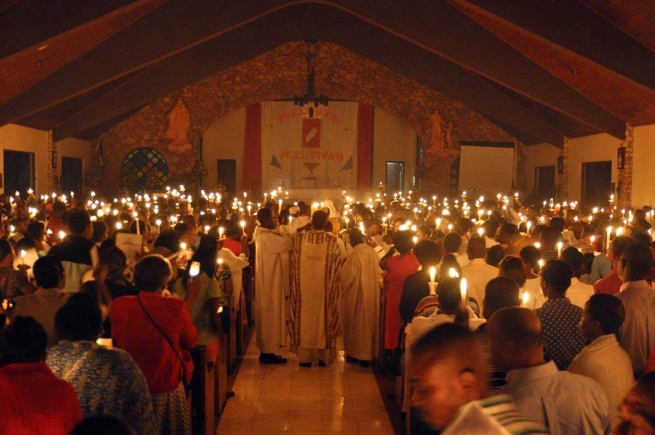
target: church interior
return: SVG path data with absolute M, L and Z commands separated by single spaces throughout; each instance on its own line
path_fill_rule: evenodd
M 30 207 L 27 220 L 39 220 L 37 208 L 58 198 L 89 205 L 92 221 L 103 220 L 96 198 L 107 201 L 106 215 L 135 202 L 119 229 L 131 225 L 162 228 L 156 201 L 163 214 L 170 197 L 185 203 L 185 212 L 171 211 L 171 226 L 196 210 L 199 231 L 215 224 L 203 215 L 236 214 L 252 248 L 258 210 L 272 202 L 276 215 L 287 209 L 295 222 L 301 201 L 314 211 L 333 203 L 334 233 L 354 228 L 367 235 L 376 221 L 383 238 L 393 231 L 390 203 L 400 204 L 413 232 L 425 226 L 447 235 L 458 225 L 448 209 L 475 223 L 467 238 L 488 231 L 485 221 L 497 213 L 529 240 L 531 228 L 554 216 L 571 224 L 584 221 L 587 243 L 600 242 L 601 257 L 610 249 L 609 236 L 620 237 L 638 216 L 654 224 L 655 104 L 655 3 L 651 0 L 559 0 L 554 2 L 509 0 L 438 0 L 414 2 L 355 0 L 302 1 L 294 0 L 94 0 L 0 0 L 0 189 L 5 239 L 12 237 L 21 201 Z M 346 361 L 341 337 L 337 341 L 340 352 L 333 364 L 303 370 L 302 358 L 286 347 L 280 351 L 289 364 L 262 365 L 253 299 L 239 308 L 251 318 L 236 318 L 238 333 L 220 348 L 217 369 L 198 382 L 193 415 L 194 434 L 428 434 L 412 411 L 408 374 L 393 375 L 387 361 L 363 366 Z M 386 297 L 383 291 L 379 328 L 383 331 Z M 566 246 L 578 246 L 564 238 L 555 259 Z M 383 337 L 378 337 L 381 356 L 386 348 Z M 359 214 L 355 202 L 371 210 Z M 614 226 L 595 227 L 600 220 Z

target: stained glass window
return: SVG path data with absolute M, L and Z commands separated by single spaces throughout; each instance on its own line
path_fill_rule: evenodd
M 121 172 L 121 184 L 122 188 L 133 192 L 141 190 L 161 190 L 168 182 L 168 175 L 169 169 L 166 161 L 160 152 L 151 148 L 139 148 L 129 153 L 123 162 Z

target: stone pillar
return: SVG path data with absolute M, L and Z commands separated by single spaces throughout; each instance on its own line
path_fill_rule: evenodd
M 562 163 L 561 166 L 561 174 L 560 171 L 560 165 L 558 160 L 557 168 L 559 183 L 557 191 L 557 196 L 560 201 L 565 200 L 569 200 L 568 196 L 569 194 L 569 140 L 565 136 L 563 146 L 561 150 L 560 157 Z
M 53 155 L 57 150 L 56 145 L 53 140 L 53 134 L 51 129 L 48 133 L 47 146 L 47 182 L 46 186 L 40 186 L 41 192 L 38 192 L 38 194 L 48 194 L 57 190 L 58 188 L 58 182 L 57 169 L 53 167 Z
M 619 147 L 625 148 L 625 153 L 623 165 L 623 169 L 618 169 L 617 186 L 617 204 L 619 208 L 630 207 L 631 205 L 632 184 L 633 166 L 633 153 L 634 127 L 626 123 L 625 138 L 620 144 Z
M 515 139 L 516 147 L 516 154 L 517 158 L 516 169 L 516 180 L 515 178 L 516 185 L 515 187 L 521 192 L 527 192 L 527 171 L 528 169 L 526 165 L 527 155 L 527 146 L 521 142 Z

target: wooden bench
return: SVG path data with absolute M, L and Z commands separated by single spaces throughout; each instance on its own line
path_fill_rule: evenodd
M 200 435 L 210 435 L 215 433 L 215 374 L 213 367 L 208 367 L 207 354 L 205 346 L 200 345 L 193 349 L 192 354 L 194 366 L 194 371 L 191 384 L 191 398 L 192 420 L 193 433 Z

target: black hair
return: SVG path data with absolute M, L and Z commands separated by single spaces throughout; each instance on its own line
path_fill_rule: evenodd
M 393 234 L 393 241 L 395 249 L 401 254 L 407 254 L 411 250 L 413 246 L 412 233 L 409 231 L 399 231 Z
M 487 251 L 485 257 L 485 262 L 491 266 L 498 267 L 500 261 L 504 258 L 505 254 L 504 250 L 501 245 L 498 244 L 490 247 Z
M 554 290 L 559 294 L 564 295 L 571 284 L 572 271 L 569 265 L 565 262 L 561 260 L 549 260 L 542 270 L 542 280 L 551 285 Z
M 46 332 L 42 325 L 32 317 L 17 316 L 10 324 L 4 328 L 0 334 L 0 366 L 13 363 L 38 362 L 44 360 L 48 337 Z
M 6 257 L 14 252 L 13 249 L 12 245 L 7 240 L 1 239 L 0 240 L 0 261 L 4 260 Z
M 134 283 L 138 290 L 148 291 L 153 292 L 164 288 L 168 282 L 172 273 L 171 265 L 167 259 L 160 255 L 149 255 L 142 258 L 136 265 L 134 273 Z
M 134 432 L 126 421 L 121 418 L 114 415 L 94 415 L 85 418 L 78 423 L 68 435 L 134 435 Z
M 159 247 L 163 247 L 173 252 L 177 252 L 180 248 L 180 239 L 178 235 L 174 230 L 169 229 L 161 232 L 158 236 L 154 243 L 155 248 Z
M 86 211 L 80 210 L 76 210 L 69 215 L 68 221 L 68 225 L 71 233 L 75 235 L 80 235 L 84 233 L 91 223 L 90 216 Z
M 102 324 L 102 320 L 100 308 L 96 302 L 86 293 L 74 293 L 68 300 L 57 312 L 55 316 L 55 329 L 59 337 L 63 340 L 77 341 L 84 340 L 95 340 L 100 334 Z
M 35 280 L 38 286 L 44 288 L 53 288 L 58 286 L 64 275 L 64 269 L 60 260 L 52 256 L 47 256 L 37 259 L 33 266 L 33 271 Z
M 621 300 L 612 295 L 599 293 L 591 296 L 586 305 L 587 311 L 591 320 L 596 321 L 600 324 L 604 334 L 616 334 L 624 321 L 626 315 L 624 306 Z
M 436 266 L 442 259 L 443 255 L 443 251 L 441 247 L 434 242 L 429 240 L 423 240 L 418 242 L 414 248 L 413 252 L 422 266 Z
M 568 247 L 561 252 L 560 259 L 566 262 L 572 270 L 573 276 L 577 276 L 577 275 L 581 270 L 584 263 L 584 255 L 576 248 L 572 247 Z
M 515 281 L 518 287 L 523 287 L 525 284 L 527 278 L 526 275 L 522 260 L 518 257 L 514 256 L 506 256 L 499 264 L 499 276 L 503 277 L 507 277 Z

